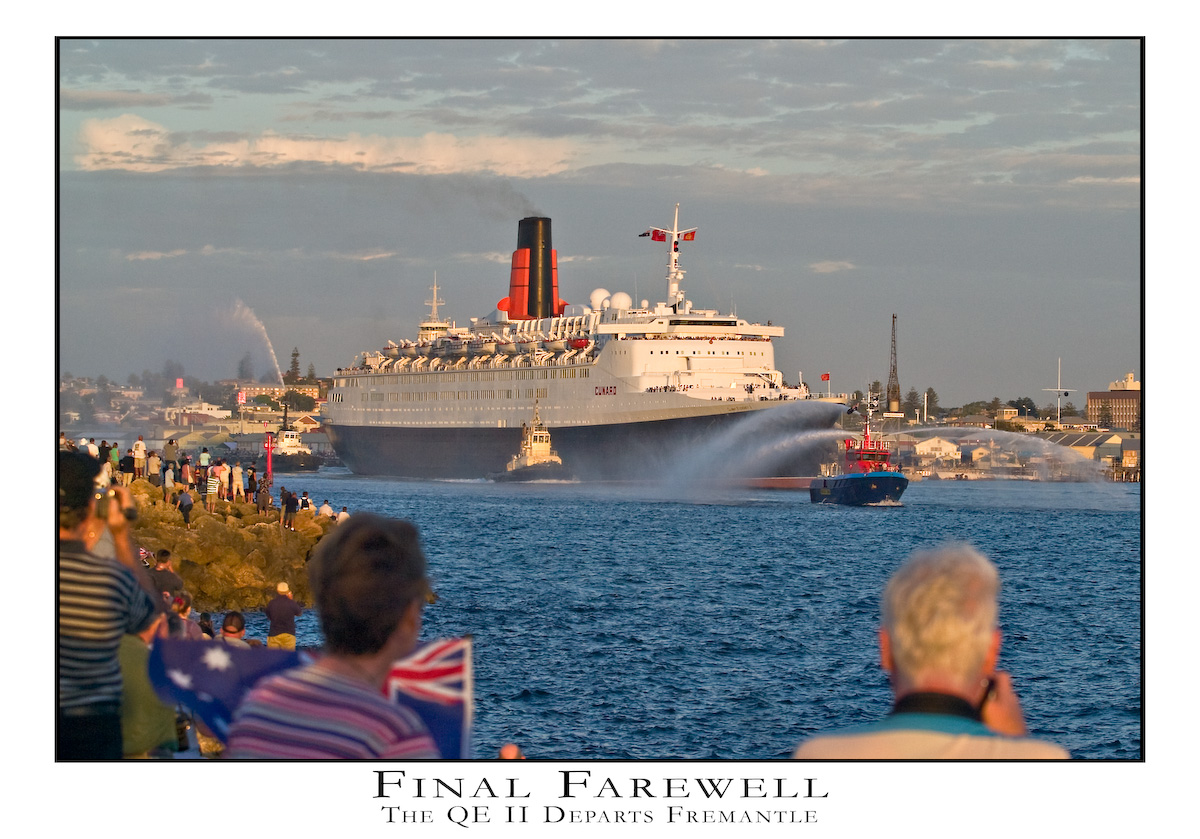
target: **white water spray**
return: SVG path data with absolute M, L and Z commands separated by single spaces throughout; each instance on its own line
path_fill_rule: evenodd
M 233 325 L 241 324 L 261 338 L 269 355 L 276 380 L 281 386 L 283 383 L 282 376 L 275 352 L 264 325 L 251 308 L 246 305 L 241 299 L 236 299 L 234 307 L 230 317 Z
M 677 465 L 661 478 L 668 486 L 693 488 L 718 486 L 741 479 L 770 476 L 794 464 L 807 464 L 805 471 L 815 475 L 818 463 L 834 452 L 834 442 L 846 436 L 846 432 L 830 427 L 845 410 L 843 405 L 821 402 L 798 401 L 754 413 L 700 445 L 689 449 Z
M 940 437 L 958 443 L 978 442 L 1020 463 L 1022 455 L 1031 455 L 1037 459 L 1027 458 L 1029 465 L 1036 469 L 1036 476 L 1041 480 L 1058 479 L 1085 481 L 1105 481 L 1105 467 L 1101 462 L 1091 459 L 1065 446 L 1031 435 L 992 429 L 960 427 L 940 427 L 936 428 L 913 429 L 909 433 L 915 436 L 930 437 Z

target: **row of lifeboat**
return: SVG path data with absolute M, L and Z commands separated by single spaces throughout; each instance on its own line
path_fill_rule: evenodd
M 406 341 L 400 344 L 391 341 L 381 350 L 384 356 L 391 358 L 491 356 L 499 354 L 512 356 L 540 351 L 555 353 L 586 349 L 592 342 L 581 336 L 552 336 L 543 338 L 534 336 L 478 336 L 469 338 L 456 335 L 447 335 L 425 342 Z

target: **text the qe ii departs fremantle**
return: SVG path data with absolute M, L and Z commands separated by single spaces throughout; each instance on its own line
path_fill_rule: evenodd
M 818 823 L 819 808 L 830 796 L 818 777 L 801 777 L 778 771 L 757 776 L 694 772 L 654 775 L 634 769 L 624 775 L 605 770 L 560 768 L 537 770 L 527 764 L 473 775 L 459 772 L 433 772 L 417 767 L 372 770 L 372 794 L 381 823 L 400 825 L 455 825 L 464 829 L 492 826 L 581 825 L 797 825 Z

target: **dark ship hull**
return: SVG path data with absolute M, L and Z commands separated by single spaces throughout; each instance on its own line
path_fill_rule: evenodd
M 274 472 L 282 473 L 299 472 L 317 472 L 324 460 L 316 455 L 303 453 L 295 454 L 281 454 L 275 453 L 272 457 L 271 465 Z M 261 474 L 266 472 L 266 457 L 262 456 L 257 463 Z
M 488 477 L 495 482 L 524 482 L 544 480 L 556 480 L 563 481 L 573 479 L 571 474 L 562 463 L 540 463 L 492 474 Z
M 887 504 L 898 502 L 909 483 L 908 479 L 898 472 L 869 472 L 814 479 L 809 488 L 811 503 L 836 504 L 856 506 Z
M 326 429 L 344 464 L 357 474 L 440 479 L 478 479 L 505 471 L 510 452 L 520 444 L 521 428 L 422 428 L 375 426 L 331 426 Z M 552 428 L 556 450 L 575 478 L 588 481 L 655 479 L 678 463 L 678 459 L 718 433 L 747 418 L 754 412 L 739 412 L 645 422 L 584 426 L 567 426 Z M 781 474 L 812 474 L 820 465 L 814 458 L 811 463 L 783 464 Z M 796 427 L 811 427 L 802 420 Z

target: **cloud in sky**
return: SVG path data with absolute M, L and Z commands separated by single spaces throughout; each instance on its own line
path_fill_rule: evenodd
M 446 134 L 428 134 L 416 138 L 350 134 L 340 137 L 291 136 L 267 131 L 253 137 L 204 140 L 178 139 L 163 126 L 129 113 L 113 118 L 85 120 L 81 125 L 75 162 L 82 171 L 121 170 L 136 172 L 156 172 L 189 167 L 273 167 L 299 163 L 349 167 L 364 171 L 433 174 L 477 173 L 516 177 L 541 177 L 564 171 L 573 152 L 568 142 L 554 139 L 517 139 L 491 136 L 459 137 Z
M 552 215 L 565 298 L 583 302 L 595 286 L 651 298 L 661 281 L 664 259 L 628 237 L 669 220 L 675 201 L 701 233 L 685 254 L 688 293 L 701 305 L 736 305 L 741 315 L 792 324 L 776 355 L 784 371 L 832 367 L 854 382 L 885 377 L 891 314 L 899 309 L 904 369 L 918 387 L 934 386 L 950 400 L 1032 394 L 1046 382 L 1025 381 L 1072 347 L 1099 387 L 1137 366 L 1141 187 L 1141 44 L 1136 40 L 718 40 L 478 40 L 74 39 L 59 42 L 60 287 L 66 302 L 118 288 L 170 289 L 182 312 L 216 300 L 244 300 L 279 345 L 296 346 L 325 373 L 375 342 L 404 336 L 421 314 L 435 270 L 455 318 L 485 314 L 504 293 L 518 218 Z M 61 306 L 62 363 L 74 372 L 89 372 L 92 309 Z M 157 356 L 175 351 L 166 310 L 111 362 L 139 371 L 157 362 L 135 357 L 150 344 Z M 873 290 L 865 309 L 845 310 L 845 288 Z M 865 325 L 877 343 L 840 339 Z
M 833 273 L 842 271 L 853 270 L 855 266 L 851 262 L 843 261 L 825 260 L 827 261 L 816 262 L 809 265 L 810 270 L 814 273 L 822 274 Z

